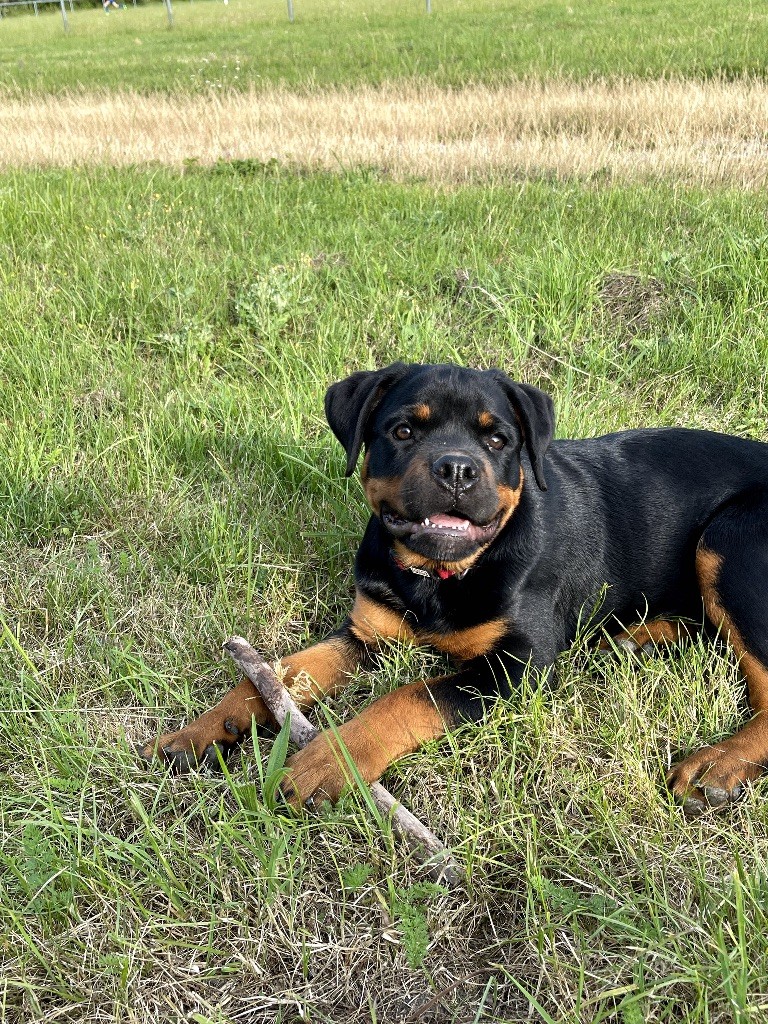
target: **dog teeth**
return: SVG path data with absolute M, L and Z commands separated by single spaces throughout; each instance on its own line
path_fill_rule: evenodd
M 470 525 L 468 521 L 465 521 L 457 525 L 450 525 L 437 523 L 433 523 L 427 516 L 420 525 L 426 528 L 433 528 L 455 532 L 464 532 L 468 530 Z

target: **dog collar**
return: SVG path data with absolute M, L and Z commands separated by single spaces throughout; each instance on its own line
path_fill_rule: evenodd
M 445 569 L 438 569 L 433 572 L 423 568 L 412 566 L 407 566 L 392 554 L 392 558 L 397 568 L 403 571 L 409 571 L 414 574 L 433 579 L 443 581 L 451 578 L 462 579 L 466 574 L 470 570 L 466 569 L 459 573 L 450 571 Z

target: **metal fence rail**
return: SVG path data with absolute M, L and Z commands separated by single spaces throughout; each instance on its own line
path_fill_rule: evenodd
M 65 31 L 69 28 L 67 13 L 67 5 L 70 12 L 74 12 L 74 0 L 0 0 L 0 18 L 5 17 L 5 8 L 22 7 L 32 7 L 36 16 L 39 14 L 39 7 L 49 4 L 54 4 L 58 6 L 61 12 Z M 173 26 L 173 19 L 172 0 L 162 0 L 166 9 L 169 25 Z M 289 21 L 294 22 L 294 7 L 293 0 L 287 0 L 287 9 Z M 426 13 L 431 14 L 431 0 L 426 0 Z M 133 6 L 136 7 L 136 0 L 132 0 Z
M 39 8 L 47 4 L 53 4 L 59 7 L 61 12 L 65 31 L 70 27 L 67 14 L 67 7 L 72 14 L 75 9 L 73 0 L 0 0 L 0 19 L 5 17 L 5 8 L 22 7 L 32 7 L 35 15 L 39 15 Z M 171 0 L 162 0 L 168 16 L 169 23 L 173 25 L 173 16 Z M 137 0 L 132 0 L 132 6 L 137 7 Z M 125 1 L 120 5 L 125 7 Z M 92 4 L 88 6 L 98 6 Z
M 5 8 L 25 6 L 33 8 L 36 16 L 39 12 L 39 7 L 45 4 L 54 4 L 60 7 L 65 30 L 69 27 L 65 0 L 0 0 L 0 17 L 4 17 Z M 73 0 L 68 0 L 69 10 L 74 12 Z
M 47 3 L 52 3 L 60 5 L 60 0 L 0 0 L 0 13 L 4 8 L 24 6 L 32 7 L 37 15 L 39 7 Z M 74 11 L 73 0 L 68 0 L 68 6 L 70 11 Z

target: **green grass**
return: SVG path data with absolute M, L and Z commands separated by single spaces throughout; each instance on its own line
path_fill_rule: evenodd
M 359 483 L 343 479 L 343 456 L 322 419 L 323 390 L 346 372 L 399 358 L 500 366 L 555 395 L 561 437 L 642 425 L 689 424 L 767 439 L 768 196 L 758 193 L 540 180 L 451 190 L 390 182 L 373 173 L 304 176 L 244 162 L 204 169 L 9 173 L 0 184 L 0 1024 L 57 1021 L 356 1024 L 361 1021 L 751 1024 L 768 1018 L 767 812 L 762 782 L 732 812 L 686 821 L 662 787 L 668 760 L 732 732 L 745 717 L 743 686 L 732 657 L 703 644 L 643 664 L 595 656 L 587 635 L 561 660 L 555 688 L 528 686 L 474 727 L 403 759 L 384 781 L 452 847 L 468 872 L 466 889 L 449 894 L 425 884 L 401 843 L 379 834 L 363 802 L 353 797 L 319 817 L 287 818 L 263 795 L 274 787 L 276 745 L 262 736 L 234 759 L 224 774 L 174 778 L 139 765 L 130 745 L 205 710 L 234 679 L 219 645 L 237 631 L 270 657 L 300 648 L 337 624 L 350 605 L 352 557 L 366 518 Z M 283 4 L 177 2 L 173 32 L 159 3 L 108 15 L 77 9 L 65 36 L 57 12 L 0 23 L 0 86 L 8 95 L 129 88 L 186 93 L 282 83 L 300 88 L 410 78 L 450 85 L 533 76 L 735 76 L 763 72 L 768 16 L 758 3 L 550 3 L 435 0 L 431 18 L 421 5 L 296 2 L 297 23 L 288 25 Z M 319 722 L 345 719 L 377 693 L 442 666 L 426 653 L 393 650 L 384 666 L 318 712 Z
M 448 191 L 386 182 L 370 174 L 301 177 L 248 164 L 177 174 L 155 170 L 9 174 L 0 178 L 0 533 L 0 750 L 0 1021 L 362 1021 L 425 1021 L 754 1022 L 768 1015 L 764 786 L 731 813 L 687 823 L 661 785 L 668 757 L 732 732 L 745 712 L 736 666 L 723 652 L 695 644 L 680 656 L 636 664 L 596 658 L 585 641 L 563 658 L 556 689 L 528 688 L 484 723 L 403 760 L 386 784 L 451 845 L 468 870 L 467 890 L 452 894 L 417 886 L 418 868 L 391 836 L 382 840 L 354 797 L 321 818 L 285 818 L 262 800 L 270 740 L 236 758 L 225 776 L 172 777 L 139 766 L 129 745 L 208 707 L 234 677 L 218 651 L 230 632 L 245 634 L 269 657 L 297 648 L 334 626 L 349 605 L 352 555 L 366 516 L 358 483 L 342 478 L 343 458 L 321 418 L 323 389 L 345 372 L 402 357 L 498 366 L 555 394 L 561 437 L 645 424 L 706 425 L 766 439 L 767 197 L 759 194 L 535 182 Z M 327 706 L 338 717 L 430 666 L 429 657 L 394 651 L 386 667 Z M 606 275 L 624 273 L 632 302 L 612 292 Z
M 142 91 L 196 92 L 283 83 L 292 87 L 369 83 L 411 78 L 452 86 L 473 82 L 497 83 L 528 76 L 563 75 L 577 79 L 621 76 L 736 76 L 763 73 L 768 39 L 768 11 L 755 0 L 734 4 L 724 0 L 644 0 L 640 3 L 599 0 L 507 0 L 435 0 L 431 17 L 418 0 L 384 0 L 372 6 L 346 0 L 296 0 L 296 21 L 289 25 L 284 3 L 258 4 L 253 0 L 183 3 L 175 3 L 175 27 L 169 31 L 164 7 L 159 3 L 112 13 L 80 8 L 70 15 L 70 33 L 64 35 L 61 17 L 54 6 L 38 18 L 27 15 L 6 19 L 0 27 L 0 88 L 21 93 L 46 93 L 83 88 L 100 91 L 130 88 Z

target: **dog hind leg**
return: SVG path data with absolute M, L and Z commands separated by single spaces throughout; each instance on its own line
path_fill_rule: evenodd
M 713 746 L 706 746 L 673 767 L 667 778 L 673 793 L 689 812 L 695 813 L 709 806 L 724 806 L 742 795 L 746 783 L 762 774 L 768 766 L 768 593 L 768 493 L 760 489 L 722 511 L 706 528 L 697 549 L 697 573 L 707 617 L 734 650 L 747 683 L 752 716 L 749 722 L 734 735 Z
M 654 656 L 658 650 L 676 645 L 692 638 L 698 631 L 697 627 L 690 623 L 679 620 L 654 620 L 649 622 L 636 624 L 610 638 L 603 637 L 599 645 L 600 650 L 609 650 L 613 644 L 623 648 L 638 656 L 646 655 Z

